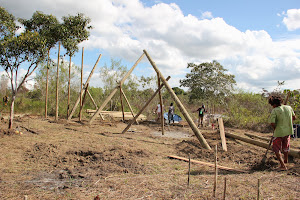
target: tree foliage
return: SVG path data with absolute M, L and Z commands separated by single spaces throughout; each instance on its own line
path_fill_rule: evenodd
M 74 16 L 63 17 L 63 24 L 59 23 L 55 16 L 51 15 L 47 15 L 40 12 L 35 12 L 30 20 L 19 19 L 19 22 L 26 28 L 21 34 L 17 34 L 18 27 L 16 25 L 14 16 L 6 11 L 3 7 L 0 7 L 0 27 L 1 31 L 0 36 L 0 66 L 6 71 L 11 83 L 12 98 L 11 99 L 10 113 L 9 128 L 12 128 L 15 98 L 18 92 L 28 77 L 35 71 L 39 64 L 45 60 L 48 51 L 59 41 L 61 41 L 69 55 L 73 55 L 78 49 L 77 45 L 82 41 L 88 39 L 90 26 L 88 26 L 90 19 L 81 14 Z M 18 71 L 21 66 L 26 68 L 26 74 L 18 81 Z
M 198 65 L 193 63 L 188 63 L 187 68 L 191 68 L 191 72 L 186 74 L 186 78 L 180 81 L 181 86 L 189 88 L 190 92 L 190 99 L 221 99 L 231 93 L 235 84 L 234 75 L 226 74 L 226 70 L 221 64 L 216 61 L 209 63 L 202 63 Z

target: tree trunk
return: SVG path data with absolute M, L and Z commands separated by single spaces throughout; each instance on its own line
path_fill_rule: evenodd
M 14 93 L 12 96 L 10 110 L 9 127 L 8 125 L 9 130 L 10 129 L 12 129 L 13 124 L 14 110 L 14 104 L 16 96 Z

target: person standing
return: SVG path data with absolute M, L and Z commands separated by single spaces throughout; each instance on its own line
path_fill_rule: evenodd
M 169 124 L 170 124 L 172 120 L 174 124 L 174 107 L 172 102 L 169 107 L 168 116 Z
M 203 122 L 204 112 L 206 112 L 204 104 L 202 104 L 202 106 L 198 108 L 195 112 L 198 112 L 198 128 L 200 127 L 200 123 L 203 128 Z
M 156 121 L 160 121 L 159 120 L 161 116 L 161 112 L 165 111 L 164 110 L 164 104 L 161 109 L 161 105 L 159 103 L 156 107 L 155 111 L 157 115 L 157 117 Z
M 268 101 L 269 103 L 273 108 L 270 117 L 270 123 L 273 129 L 274 129 L 273 138 L 273 147 L 272 147 L 280 164 L 279 170 L 287 170 L 286 164 L 288 163 L 288 155 L 290 144 L 290 137 L 293 133 L 293 122 L 296 118 L 295 114 L 293 110 L 290 106 L 284 105 L 280 105 L 282 104 L 282 100 L 280 96 L 272 95 L 274 96 L 270 96 Z M 284 160 L 282 157 L 281 152 L 284 156 Z

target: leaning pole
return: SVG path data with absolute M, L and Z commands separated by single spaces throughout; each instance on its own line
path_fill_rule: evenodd
M 169 85 L 168 83 L 156 66 L 156 64 L 154 63 L 149 55 L 146 50 L 143 50 L 143 51 L 151 64 L 156 72 L 159 74 L 160 78 L 169 92 L 172 97 L 176 103 L 181 112 L 184 116 L 194 133 L 200 142 L 203 147 L 207 149 L 211 150 L 211 148 L 193 121 L 186 110 L 181 102 L 172 89 Z

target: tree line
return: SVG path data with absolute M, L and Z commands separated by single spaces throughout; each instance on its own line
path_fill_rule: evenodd
M 30 19 L 17 19 L 0 6 L 0 64 L 6 73 L 0 80 L 0 91 L 2 96 L 7 95 L 11 97 L 9 107 L 3 104 L 1 109 L 10 113 L 9 128 L 12 128 L 14 111 L 21 112 L 29 112 L 41 115 L 44 113 L 47 70 L 49 74 L 49 115 L 55 115 L 56 67 L 59 63 L 59 103 L 59 112 L 63 118 L 67 116 L 66 97 L 71 93 L 71 102 L 75 102 L 79 94 L 81 85 L 78 77 L 79 67 L 74 65 L 70 65 L 72 56 L 78 51 L 78 43 L 88 39 L 91 27 L 89 24 L 91 20 L 83 14 L 62 17 L 61 24 L 54 15 L 47 15 L 36 11 Z M 187 68 L 191 70 L 180 82 L 180 86 L 172 88 L 192 116 L 198 117 L 192 112 L 203 103 L 209 108 L 218 108 L 216 109 L 208 109 L 212 112 L 217 112 L 223 115 L 226 125 L 236 127 L 264 131 L 268 131 L 268 118 L 271 108 L 267 102 L 267 92 L 251 93 L 236 89 L 236 83 L 234 75 L 227 73 L 227 69 L 216 61 L 198 64 L 188 63 Z M 122 87 L 134 111 L 137 113 L 154 92 L 157 86 L 157 77 L 140 77 L 130 76 Z M 121 60 L 112 59 L 110 66 L 106 64 L 100 68 L 100 77 L 103 83 L 103 87 L 89 87 L 89 91 L 99 107 L 104 99 L 115 88 L 117 83 L 127 71 L 127 67 L 123 65 Z M 55 62 L 48 58 L 48 52 L 57 45 L 61 43 L 66 52 L 65 56 L 70 56 L 70 61 L 63 58 Z M 115 95 L 105 110 L 121 110 L 120 95 Z M 299 91 L 293 91 L 289 102 L 299 115 Z M 153 111 L 159 101 L 155 99 L 147 108 L 144 113 L 149 119 L 154 118 Z M 37 72 L 34 78 L 35 85 L 32 90 L 27 89 L 24 84 L 33 72 Z M 172 99 L 166 90 L 162 88 L 162 94 L 165 107 L 172 103 Z M 86 96 L 84 109 L 93 108 L 94 106 L 91 100 Z M 27 71 L 24 77 L 18 77 L 18 73 L 21 67 L 25 68 Z M 17 33 L 20 28 L 16 24 L 16 19 L 23 25 L 24 31 Z M 73 68 L 69 78 L 68 69 Z M 286 91 L 277 91 L 284 96 Z M 125 104 L 125 112 L 130 110 Z M 187 88 L 185 91 L 179 87 Z M 68 79 L 72 81 L 68 85 Z

